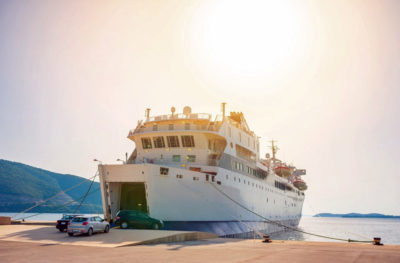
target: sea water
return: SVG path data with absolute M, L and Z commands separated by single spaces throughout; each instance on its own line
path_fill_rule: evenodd
M 373 240 L 374 237 L 381 237 L 384 244 L 400 244 L 400 219 L 380 218 L 346 218 L 334 217 L 330 218 L 320 217 L 303 216 L 299 224 L 298 229 L 315 234 L 334 238 L 358 240 L 365 241 Z M 294 231 L 286 231 L 270 235 L 272 239 L 291 240 L 320 241 L 328 241 L 335 242 L 335 240 L 311 235 Z
M 376 237 L 381 237 L 384 244 L 400 244 L 400 219 L 376 218 L 332 218 L 303 216 L 299 224 L 298 229 L 302 231 L 323 236 L 344 239 L 360 240 L 365 241 L 369 241 Z M 336 240 L 316 236 L 295 231 L 289 230 L 273 234 L 270 235 L 272 239 L 281 240 L 294 240 L 335 242 Z M 56 221 L 62 217 L 62 213 L 42 213 L 38 214 L 32 213 L 27 213 L 21 214 L 12 219 L 18 219 L 25 218 L 26 221 Z M 17 213 L 0 213 L 0 216 L 13 216 Z M 90 214 L 91 215 L 98 215 L 102 217 L 102 214 Z M 253 236 L 257 239 L 257 234 Z M 88 216 L 89 214 L 84 214 Z

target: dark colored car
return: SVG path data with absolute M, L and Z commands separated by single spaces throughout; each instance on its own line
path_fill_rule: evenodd
M 124 229 L 128 228 L 151 229 L 159 229 L 163 227 L 163 222 L 160 220 L 149 217 L 147 214 L 139 211 L 133 210 L 122 210 L 117 213 L 115 224 L 120 226 L 120 228 Z
M 68 225 L 69 221 L 75 217 L 79 216 L 80 215 L 70 214 L 64 214 L 62 218 L 59 220 L 57 220 L 56 227 L 60 232 L 63 232 L 67 230 Z

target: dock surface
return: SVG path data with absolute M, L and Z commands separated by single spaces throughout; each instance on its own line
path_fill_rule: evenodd
M 69 237 L 64 233 L 57 232 L 54 227 L 51 231 L 51 235 L 47 232 L 43 232 L 42 226 L 24 226 L 28 229 L 5 229 L 13 226 L 0 226 L 0 254 L 1 262 L 126 262 L 277 262 L 281 263 L 310 262 L 358 262 L 362 263 L 375 262 L 396 263 L 400 262 L 400 245 L 393 245 L 375 246 L 371 244 L 364 244 L 329 242 L 283 241 L 274 241 L 270 243 L 263 243 L 259 240 L 251 240 L 216 238 L 202 240 L 134 246 L 130 244 L 125 244 L 126 240 L 121 237 L 137 232 L 137 239 L 139 239 L 141 231 L 119 230 L 113 229 L 107 234 L 96 234 L 90 237 L 85 236 L 79 237 Z M 65 237 L 65 241 L 54 242 L 54 236 Z M 119 245 L 113 234 L 117 235 L 121 242 Z M 156 236 L 162 231 L 151 231 Z
M 200 232 L 182 231 L 150 230 L 126 229 L 127 230 L 115 229 L 111 229 L 109 233 L 96 233 L 90 237 L 83 235 L 77 235 L 72 237 L 68 236 L 66 232 L 59 232 L 55 227 L 53 222 L 53 226 L 43 225 L 37 225 L 27 224 L 0 226 L 0 240 L 6 241 L 29 242 L 45 244 L 64 245 L 90 246 L 95 247 L 118 247 L 139 245 L 165 243 L 216 238 L 216 234 Z

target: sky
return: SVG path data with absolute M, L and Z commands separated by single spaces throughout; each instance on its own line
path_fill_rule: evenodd
M 275 1 L 123 1 L 1 0 L 0 5 L 0 158 L 20 162 L 52 171 L 90 178 L 97 170 L 94 157 L 110 165 L 134 150 L 134 143 L 126 138 L 129 130 L 135 128 L 138 120 L 144 119 L 145 108 L 151 108 L 151 115 L 168 114 L 173 105 L 180 113 L 185 105 L 192 106 L 193 112 L 219 114 L 222 102 L 227 102 L 227 111 L 242 111 L 251 129 L 261 138 L 261 154 L 269 153 L 268 140 L 278 140 L 278 157 L 307 170 L 306 181 L 309 187 L 303 209 L 304 215 L 322 212 L 345 213 L 350 212 L 400 214 L 400 168 L 400 106 L 400 15 L 400 1 Z

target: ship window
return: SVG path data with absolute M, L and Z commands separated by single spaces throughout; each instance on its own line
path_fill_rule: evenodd
M 158 129 L 158 125 L 156 124 L 154 124 L 152 128 L 153 131 L 157 131 Z
M 179 155 L 173 155 L 173 159 L 172 157 L 173 162 L 180 162 L 181 160 L 181 156 Z
M 152 148 L 151 139 L 148 137 L 144 137 L 146 138 L 141 138 L 142 144 L 143 149 L 150 149 Z
M 156 136 L 158 137 L 153 137 L 154 147 L 157 148 L 164 148 L 165 146 L 164 137 L 162 136 Z
M 192 147 L 196 146 L 194 144 L 194 137 L 192 136 L 181 136 L 182 144 L 183 147 Z
M 240 178 L 238 178 L 238 182 L 240 183 Z
M 182 176 L 184 175 L 178 174 L 175 176 L 179 179 L 182 179 L 184 177 Z
M 174 124 L 169 124 L 168 129 L 170 130 L 174 130 Z
M 178 136 L 167 136 L 167 139 L 168 147 L 179 147 L 179 141 Z
M 196 160 L 196 156 L 194 155 L 187 155 L 187 157 L 186 158 L 188 162 L 195 162 Z
M 190 123 L 185 123 L 185 130 L 190 130 Z
M 226 179 L 230 178 L 228 176 L 228 175 L 226 175 Z
M 199 179 L 199 177 L 193 177 L 194 182 L 195 181 L 198 181 Z
M 168 175 L 169 169 L 170 168 L 160 167 L 160 174 L 163 175 Z

